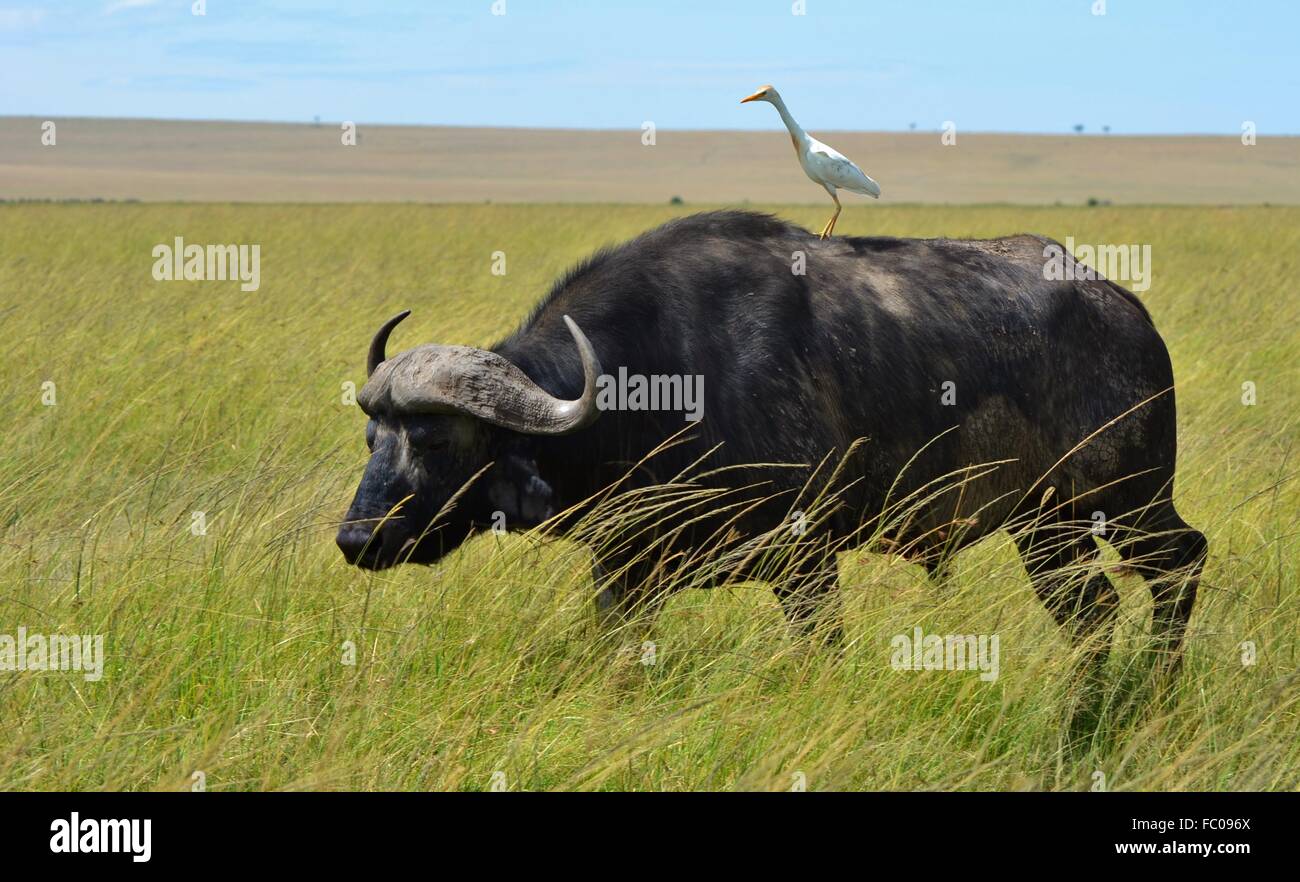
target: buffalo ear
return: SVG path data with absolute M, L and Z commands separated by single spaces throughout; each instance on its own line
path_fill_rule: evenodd
M 527 528 L 539 525 L 554 514 L 552 487 L 540 476 L 535 460 L 515 454 L 508 454 L 499 463 L 498 468 L 494 469 L 488 485 L 488 497 L 490 504 L 506 515 L 508 529 Z

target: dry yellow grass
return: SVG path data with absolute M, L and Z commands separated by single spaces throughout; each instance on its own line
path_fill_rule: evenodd
M 655 146 L 643 146 L 639 119 L 624 132 L 426 127 L 359 126 L 359 146 L 343 147 L 338 124 L 311 125 L 133 120 L 57 119 L 57 146 L 42 147 L 40 118 L 0 118 L 0 199 L 27 198 L 211 201 L 327 202 L 335 201 L 664 203 L 676 195 L 688 202 L 826 203 L 830 200 L 799 169 L 785 131 L 741 132 L 657 131 Z M 883 185 L 883 203 L 1083 203 L 1091 198 L 1119 203 L 1300 203 L 1300 138 L 1261 136 L 1256 146 L 1244 147 L 1238 137 L 1049 136 L 958 133 L 956 146 L 942 146 L 938 133 L 819 132 L 814 133 L 856 161 Z

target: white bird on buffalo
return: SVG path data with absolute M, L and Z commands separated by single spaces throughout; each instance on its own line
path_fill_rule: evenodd
M 849 159 L 834 149 L 810 136 L 795 121 L 776 89 L 766 84 L 740 102 L 745 103 L 752 101 L 765 101 L 775 106 L 788 130 L 801 166 L 810 179 L 824 187 L 835 202 L 835 211 L 820 233 L 819 238 L 824 239 L 831 235 L 842 208 L 835 190 L 842 189 L 876 198 L 880 196 L 881 190 L 878 184 Z

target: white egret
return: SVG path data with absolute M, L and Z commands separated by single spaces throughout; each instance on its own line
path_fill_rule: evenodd
M 831 235 L 842 208 L 835 190 L 842 189 L 876 198 L 882 193 L 879 185 L 850 160 L 834 149 L 810 136 L 795 121 L 776 89 L 766 84 L 740 102 L 745 103 L 752 101 L 766 101 L 776 108 L 789 132 L 800 164 L 809 178 L 824 187 L 835 203 L 835 211 L 820 233 L 819 238 L 824 239 Z

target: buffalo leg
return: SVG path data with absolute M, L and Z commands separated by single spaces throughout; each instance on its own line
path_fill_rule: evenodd
M 800 635 L 818 637 L 827 644 L 837 645 L 843 642 L 842 603 L 838 583 L 837 559 L 833 553 L 809 561 L 797 567 L 788 582 L 779 583 L 774 588 L 788 622 Z
M 1114 621 L 1119 606 L 1119 595 L 1105 574 L 1090 570 L 1098 551 L 1095 541 L 1085 528 L 1057 524 L 1026 529 L 1014 538 L 1037 595 L 1059 626 L 1065 629 L 1072 644 L 1084 653 L 1077 674 L 1079 700 L 1070 721 L 1071 739 L 1077 744 L 1094 730 L 1100 707 L 1104 669 L 1109 653 Z
M 925 559 L 922 563 L 927 572 L 929 580 L 941 591 L 946 591 L 949 586 L 951 573 L 950 565 L 952 557 L 941 553 Z
M 1127 565 L 1144 577 L 1153 596 L 1152 639 L 1157 656 L 1157 668 L 1171 674 L 1176 674 L 1180 666 L 1184 637 L 1195 602 L 1208 545 L 1204 535 L 1187 524 L 1174 510 L 1171 503 L 1167 503 L 1156 517 L 1148 519 L 1136 538 L 1121 545 L 1119 549 Z
M 640 617 L 652 622 L 664 599 L 656 589 L 652 562 L 642 559 L 629 562 L 613 559 L 598 558 L 593 562 L 593 577 L 596 589 L 594 603 L 597 620 L 601 627 L 612 630 Z

